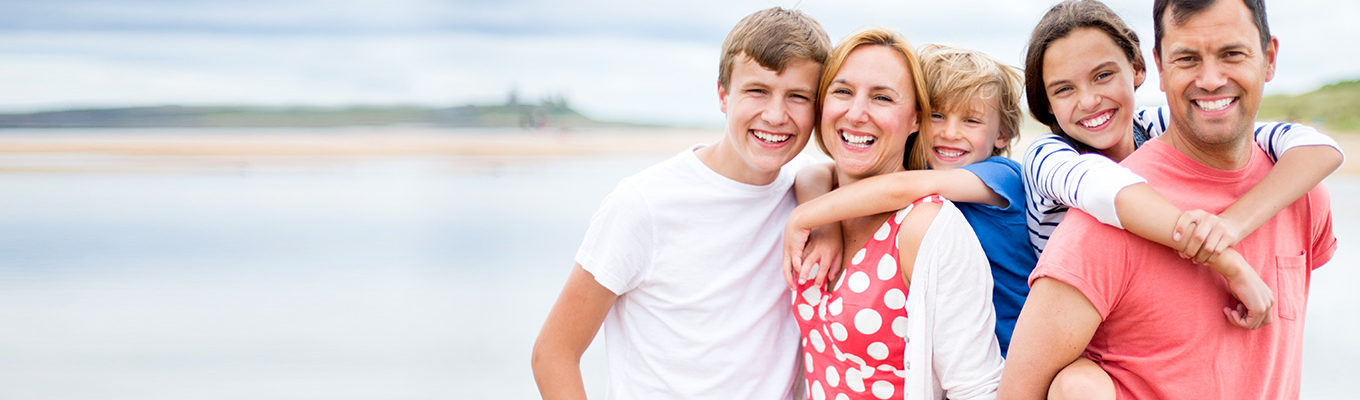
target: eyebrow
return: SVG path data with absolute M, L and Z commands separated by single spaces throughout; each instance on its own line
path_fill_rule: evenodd
M 898 90 L 890 86 L 884 85 L 875 85 L 870 88 L 871 91 L 888 91 L 894 94 L 900 94 Z M 837 84 L 851 85 L 849 81 L 848 81 L 843 78 L 833 80 L 832 84 L 839 83 Z

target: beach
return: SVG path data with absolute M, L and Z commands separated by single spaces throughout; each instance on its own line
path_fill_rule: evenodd
M 330 129 L 0 130 L 0 253 L 0 355 L 0 398 L 209 399 L 538 398 L 528 363 L 531 345 L 571 266 L 573 255 L 596 207 L 618 180 L 695 144 L 716 141 L 716 129 L 621 129 L 594 131 L 445 130 L 405 127 Z M 1303 399 L 1351 398 L 1349 366 L 1360 354 L 1351 337 L 1360 323 L 1349 317 L 1360 298 L 1349 286 L 1358 279 L 1360 213 L 1346 206 L 1360 199 L 1360 170 L 1350 161 L 1328 181 L 1340 250 L 1311 283 L 1305 339 Z M 604 374 L 603 339 L 598 339 L 582 361 L 590 395 L 602 396 Z M 1333 135 L 1353 156 L 1360 147 L 1360 135 Z

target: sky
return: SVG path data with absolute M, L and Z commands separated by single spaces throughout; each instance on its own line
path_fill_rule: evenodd
M 715 87 L 720 44 L 732 25 L 751 12 L 773 6 L 800 9 L 820 21 L 834 43 L 861 27 L 882 26 L 901 31 L 913 44 L 946 43 L 982 50 L 1018 67 L 1032 26 L 1055 0 L 911 1 L 809 0 L 794 1 L 746 0 L 633 1 L 605 0 L 550 1 L 542 0 L 222 0 L 0 1 L 0 113 L 72 108 L 175 104 L 192 105 L 416 105 L 437 107 L 503 103 L 512 91 L 525 101 L 561 96 L 586 115 L 602 120 L 708 126 L 723 122 Z M 1360 79 L 1360 64 L 1347 59 L 1360 41 L 1360 2 L 1349 0 L 1276 0 L 1266 5 L 1272 30 L 1281 42 L 1276 79 L 1267 85 L 1267 94 L 1298 94 L 1335 81 Z M 1151 63 L 1151 1 L 1112 0 L 1107 3 L 1141 35 L 1145 55 Z M 1136 97 L 1141 105 L 1164 103 L 1154 72 Z

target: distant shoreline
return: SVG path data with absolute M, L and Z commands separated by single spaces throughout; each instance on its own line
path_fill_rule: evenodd
M 0 130 L 0 154 L 93 154 L 131 156 L 210 156 L 238 158 L 303 156 L 311 157 L 413 156 L 420 155 L 502 158 L 524 158 L 562 156 L 641 155 L 669 155 L 698 143 L 710 143 L 718 140 L 721 128 L 608 128 L 572 131 L 537 130 L 461 129 L 456 131 L 422 128 L 380 127 L 374 128 L 316 129 L 263 129 L 253 130 L 195 129 L 187 134 L 178 129 L 131 129 L 115 132 L 88 129 L 24 130 Z M 1360 154 L 1360 134 L 1333 134 L 1351 159 Z M 1029 140 L 1038 132 L 1025 132 L 1013 149 L 1012 157 L 1018 159 Z M 1346 175 L 1360 175 L 1360 163 L 1348 159 L 1337 172 Z M 805 151 L 817 152 L 816 145 L 810 144 Z

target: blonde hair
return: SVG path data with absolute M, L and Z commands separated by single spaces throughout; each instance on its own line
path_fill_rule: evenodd
M 745 54 L 764 68 L 782 73 L 786 66 L 792 61 L 802 59 L 811 60 L 821 64 L 825 63 L 830 47 L 830 39 L 818 22 L 802 12 L 774 7 L 750 14 L 737 23 L 724 40 L 720 60 L 718 82 L 724 90 L 730 90 L 730 81 L 736 55 Z
M 861 46 L 870 45 L 879 45 L 889 47 L 901 53 L 905 57 L 907 70 L 913 82 L 916 102 L 919 129 L 925 130 L 929 121 L 928 115 L 931 111 L 931 103 L 925 91 L 926 83 L 924 79 L 920 60 L 910 44 L 900 33 L 881 27 L 875 27 L 862 30 L 851 35 L 845 39 L 832 50 L 824 65 L 818 87 L 819 96 L 816 103 L 819 117 L 819 122 L 814 130 L 814 136 L 820 149 L 826 154 L 830 155 L 822 135 L 820 123 L 820 115 L 826 91 L 850 53 Z M 904 160 L 904 167 L 908 169 L 925 169 L 925 147 L 919 144 L 912 149 L 908 149 L 909 156 Z
M 1007 65 L 983 52 L 945 45 L 929 44 L 922 47 L 920 52 L 928 89 L 927 93 L 936 109 L 947 111 L 961 111 L 976 99 L 995 100 L 991 103 L 999 110 L 1001 134 L 1007 139 L 1005 146 L 993 148 L 991 155 L 1008 156 L 1012 143 L 1018 140 L 1020 120 L 1023 114 L 1020 105 L 1023 80 L 1018 68 Z

